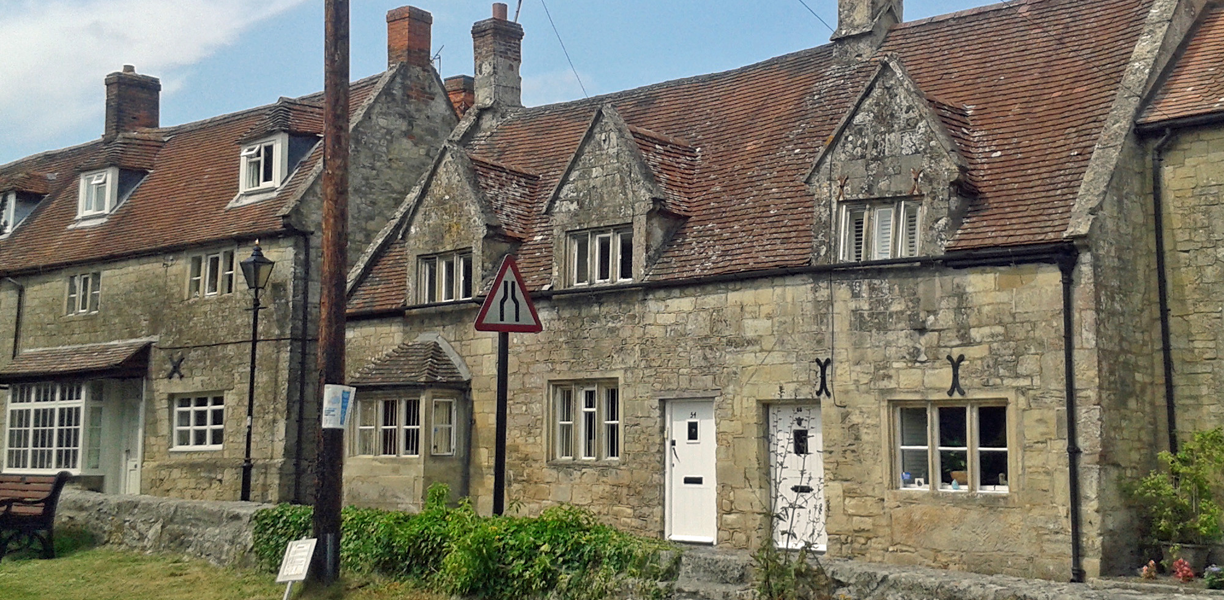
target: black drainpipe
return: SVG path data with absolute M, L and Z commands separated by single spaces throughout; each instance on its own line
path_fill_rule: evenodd
M 1162 356 L 1168 436 L 1170 452 L 1176 453 L 1178 449 L 1176 426 L 1173 362 L 1172 358 L 1166 257 L 1163 227 L 1162 173 L 1163 159 L 1162 151 L 1172 137 L 1172 130 L 1166 129 L 1163 136 L 1154 144 L 1152 151 L 1153 212 L 1154 220 L 1159 311 L 1159 320 L 1161 332 Z
M 1082 452 L 1078 445 L 1077 432 L 1076 388 L 1074 374 L 1074 358 L 1073 281 L 1073 274 L 1079 253 L 1072 247 L 1058 260 L 1061 274 L 1063 303 L 1064 355 L 1066 395 L 1067 443 L 1070 504 L 1070 517 L 1072 550 L 1071 583 L 1082 583 L 1086 579 L 1082 563 L 1081 534 L 1080 514 L 1081 504 L 1079 482 L 1079 460 Z
M 22 319 L 24 295 L 25 288 L 21 283 L 11 278 L 6 277 L 6 279 L 16 287 L 17 292 L 16 309 L 16 313 L 14 321 L 14 330 L 11 356 L 14 360 L 18 356 L 20 343 L 20 338 Z
M 309 232 L 304 232 L 299 236 L 303 243 L 304 262 L 303 267 L 301 308 L 302 306 L 301 322 L 299 336 L 299 395 L 296 412 L 297 422 L 294 463 L 294 481 L 293 500 L 295 504 L 302 504 L 301 486 L 302 476 L 302 445 L 304 437 L 304 416 L 306 397 L 305 391 L 308 342 L 310 338 L 308 334 L 309 316 L 309 291 L 311 271 L 311 251 L 310 236 Z

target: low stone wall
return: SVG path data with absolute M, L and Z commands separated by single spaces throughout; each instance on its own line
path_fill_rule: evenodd
M 136 495 L 108 495 L 66 488 L 63 493 L 57 511 L 57 527 L 70 526 L 82 527 L 92 533 L 100 542 L 145 552 L 171 552 L 207 560 L 217 565 L 234 566 L 253 566 L 255 561 L 252 550 L 253 513 L 272 505 L 243 502 L 211 502 Z

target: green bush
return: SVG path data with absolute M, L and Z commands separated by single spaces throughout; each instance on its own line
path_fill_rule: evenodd
M 1224 470 L 1224 427 L 1198 432 L 1180 448 L 1177 454 L 1161 451 L 1159 458 L 1166 468 L 1151 472 L 1143 478 L 1124 487 L 1148 527 L 1149 533 L 1156 541 L 1165 543 L 1202 544 L 1218 540 L 1224 535 L 1221 520 L 1224 513 L 1218 500 L 1221 493 L 1221 474 Z
M 466 499 L 453 509 L 446 506 L 449 489 L 437 483 L 428 490 L 425 508 L 418 514 L 346 507 L 342 512 L 341 568 L 358 573 L 373 573 L 416 582 L 447 593 L 499 600 L 541 597 L 551 593 L 557 598 L 581 600 L 602 598 L 632 579 L 660 579 L 666 574 L 658 559 L 661 551 L 669 547 L 664 542 L 636 537 L 599 523 L 589 511 L 571 506 L 552 507 L 536 518 L 480 517 Z M 254 530 L 255 552 L 263 566 L 275 571 L 288 541 L 310 536 L 312 509 L 307 506 L 282 505 L 256 513 Z

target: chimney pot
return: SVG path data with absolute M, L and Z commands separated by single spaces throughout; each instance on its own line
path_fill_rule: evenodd
M 432 15 L 427 11 L 411 6 L 405 6 L 387 11 L 387 32 L 388 64 L 389 68 L 401 63 L 406 63 L 424 69 L 431 67 L 431 35 Z
M 475 76 L 474 84 L 476 106 L 486 106 L 496 102 L 506 106 L 521 107 L 521 41 L 524 33 L 520 24 L 506 20 L 506 4 L 496 2 L 493 6 L 494 17 L 475 23 L 472 29 L 474 48 Z
M 124 65 L 122 71 L 112 73 L 105 78 L 106 94 L 106 109 L 104 139 L 110 140 L 122 133 L 134 131 L 143 128 L 155 128 L 159 126 L 159 98 L 161 86 L 158 78 L 136 73 L 133 65 Z

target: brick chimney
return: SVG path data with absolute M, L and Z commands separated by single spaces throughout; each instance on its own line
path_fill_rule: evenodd
M 445 89 L 458 117 L 462 118 L 468 109 L 475 105 L 474 81 L 473 77 L 465 75 L 459 75 L 450 77 L 445 79 Z
M 831 39 L 836 40 L 871 33 L 880 34 L 893 24 L 902 21 L 903 0 L 839 0 L 838 7 L 838 28 Z M 878 26 L 883 28 L 882 32 L 877 30 Z
M 477 106 L 485 106 L 494 103 L 517 107 L 521 106 L 521 40 L 524 32 L 520 25 L 507 20 L 507 5 L 503 3 L 493 3 L 493 18 L 474 23 L 472 30 L 475 68 L 474 89 L 475 99 Z
M 159 95 L 161 86 L 158 78 L 136 73 L 133 65 L 124 65 L 122 71 L 109 74 L 105 79 L 106 91 L 106 109 L 104 139 L 112 139 L 125 132 L 130 132 L 142 128 L 155 128 L 159 126 Z
M 388 11 L 386 16 L 387 28 L 388 68 L 400 63 L 404 63 L 424 69 L 431 67 L 431 36 L 432 14 L 426 11 L 412 6 L 405 6 Z

